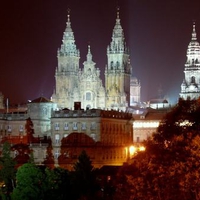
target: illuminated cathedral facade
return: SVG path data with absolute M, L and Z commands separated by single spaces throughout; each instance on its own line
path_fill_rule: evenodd
M 181 90 L 180 97 L 186 100 L 186 99 L 190 98 L 191 99 L 196 99 L 200 97 L 200 46 L 198 41 L 197 40 L 197 36 L 195 28 L 195 23 L 193 23 L 193 27 L 192 36 L 191 40 L 188 46 L 187 53 L 187 60 L 185 64 L 185 69 L 184 71 L 185 77 L 181 86 Z
M 83 64 L 83 68 L 81 68 L 79 64 L 80 56 L 80 52 L 75 43 L 75 38 L 71 26 L 70 16 L 69 13 L 64 33 L 61 48 L 57 51 L 58 65 L 55 74 L 55 90 L 52 96 L 52 101 L 56 103 L 59 108 L 63 108 L 74 109 L 74 102 L 81 102 L 81 109 L 89 109 L 94 108 L 120 110 L 125 111 L 128 106 L 133 105 L 133 102 L 140 102 L 140 84 L 135 77 L 132 77 L 132 68 L 130 63 L 129 52 L 125 42 L 124 33 L 120 22 L 119 11 L 117 11 L 117 16 L 115 25 L 113 30 L 111 43 L 107 48 L 107 62 L 104 73 L 105 77 L 105 85 L 102 81 L 100 75 L 100 69 L 96 67 L 96 63 L 92 59 L 91 47 L 89 46 L 86 60 Z

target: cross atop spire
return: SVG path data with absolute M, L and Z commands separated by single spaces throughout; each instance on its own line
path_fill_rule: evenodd
M 119 14 L 120 8 L 117 4 L 117 9 L 116 7 L 117 11 L 117 19 L 119 19 Z
M 68 7 L 67 12 L 67 23 L 66 21 L 67 28 L 71 28 L 70 15 L 70 9 Z
M 90 48 L 90 45 L 88 45 L 88 49 L 87 60 L 88 62 L 92 61 L 92 56 Z
M 197 40 L 197 38 L 195 26 L 195 22 L 193 22 L 193 26 L 192 39 L 193 41 Z

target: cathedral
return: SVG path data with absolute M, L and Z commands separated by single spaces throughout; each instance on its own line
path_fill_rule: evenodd
M 191 40 L 188 46 L 187 53 L 187 60 L 185 64 L 185 69 L 184 71 L 185 77 L 182 84 L 181 83 L 181 88 L 180 97 L 186 100 L 186 99 L 190 98 L 191 99 L 196 99 L 200 97 L 200 46 L 198 41 L 197 40 L 197 36 L 195 28 L 195 23 L 193 23 L 193 27 L 192 36 Z
M 117 9 L 117 15 L 110 43 L 105 51 L 107 54 L 107 61 L 104 73 L 105 79 L 105 83 L 102 82 L 100 69 L 96 65 L 92 57 L 92 49 L 89 44 L 85 62 L 81 67 L 79 63 L 80 57 L 80 52 L 76 45 L 73 31 L 71 25 L 70 15 L 68 12 L 66 27 L 63 36 L 62 44 L 57 53 L 58 65 L 55 72 L 55 79 L 56 87 L 51 100 L 41 97 L 35 99 L 31 101 L 23 108 L 12 109 L 4 106 L 3 102 L 4 96 L 0 92 L 0 151 L 5 141 L 8 141 L 12 146 L 12 155 L 19 165 L 27 162 L 28 152 L 33 152 L 35 163 L 52 167 L 58 166 L 70 169 L 80 153 L 84 149 L 90 157 L 95 167 L 110 166 L 120 166 L 134 156 L 130 151 L 133 143 L 138 151 L 142 141 L 148 139 L 156 130 L 163 118 L 170 109 L 166 100 L 160 99 L 153 99 L 144 107 L 137 109 L 133 106 L 139 105 L 140 99 L 140 83 L 137 78 L 132 76 L 132 68 L 130 63 L 129 52 L 125 42 L 124 33 L 120 22 L 119 11 Z M 200 97 L 200 46 L 197 40 L 197 36 L 195 28 L 195 24 L 193 24 L 192 37 L 187 50 L 187 59 L 184 72 L 185 77 L 181 86 L 180 97 L 184 99 L 190 98 L 193 99 Z
M 52 97 L 52 101 L 57 103 L 59 108 L 64 108 L 73 109 L 74 103 L 77 102 L 81 102 L 80 107 L 82 109 L 91 109 L 93 108 L 113 110 L 120 110 L 125 111 L 127 107 L 135 105 L 135 103 L 140 102 L 140 82 L 134 77 L 132 77 L 132 68 L 130 63 L 129 52 L 125 42 L 124 33 L 120 21 L 119 14 L 119 10 L 117 10 L 117 16 L 115 25 L 113 30 L 111 43 L 107 46 L 107 62 L 104 73 L 105 77 L 105 83 L 103 84 L 100 74 L 100 69 L 96 67 L 96 63 L 92 59 L 92 48 L 88 45 L 88 51 L 86 60 L 83 64 L 83 68 L 81 68 L 79 64 L 80 56 L 80 52 L 75 43 L 75 38 L 72 30 L 69 11 L 61 47 L 57 52 L 58 64 L 55 74 L 55 81 L 56 85 Z

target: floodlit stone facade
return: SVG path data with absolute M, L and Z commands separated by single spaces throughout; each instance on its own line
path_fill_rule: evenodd
M 190 98 L 191 99 L 196 99 L 200 97 L 200 46 L 198 41 L 197 40 L 197 36 L 195 28 L 195 22 L 193 25 L 192 37 L 190 42 L 188 46 L 187 53 L 187 60 L 185 65 L 185 69 L 184 71 L 185 77 L 182 84 L 181 85 L 181 90 L 180 97 L 186 100 L 186 99 Z
M 123 112 L 94 109 L 90 110 L 63 110 L 54 112 L 51 121 L 52 129 L 52 148 L 54 157 L 55 165 L 61 166 L 70 169 L 83 149 L 85 150 L 92 160 L 94 167 L 101 167 L 105 165 L 115 165 L 119 166 L 126 162 L 129 157 L 128 148 L 132 145 L 133 133 L 133 127 L 132 114 Z
M 139 144 L 145 140 L 146 140 L 149 138 L 151 138 L 152 134 L 156 132 L 158 127 L 159 127 L 160 123 L 164 117 L 170 109 L 169 107 L 160 109 L 156 109 L 148 108 L 150 109 L 145 109 L 138 114 L 133 114 L 133 128 L 134 132 L 133 137 L 133 143 L 135 144 Z
M 43 97 L 38 97 L 40 98 L 35 99 L 27 104 L 27 118 L 30 117 L 33 122 L 34 126 L 35 133 L 36 133 L 38 137 L 51 136 L 51 126 L 50 122 L 53 111 L 55 111 L 57 108 L 57 104 L 52 102 L 48 99 Z
M 140 91 L 141 87 L 140 83 L 136 77 L 132 77 L 130 83 L 130 106 L 134 106 L 138 105 L 138 102 L 140 102 Z
M 124 33 L 121 25 L 118 11 L 115 25 L 113 30 L 111 43 L 107 48 L 107 64 L 105 68 L 105 88 L 103 85 L 100 75 L 100 69 L 96 67 L 92 59 L 91 47 L 88 45 L 88 52 L 86 61 L 83 64 L 83 70 L 79 65 L 80 53 L 75 43 L 75 38 L 71 26 L 70 16 L 69 12 L 61 47 L 58 51 L 57 55 L 58 61 L 58 66 L 55 73 L 55 79 L 56 85 L 55 90 L 52 96 L 52 101 L 57 103 L 59 108 L 65 108 L 72 109 L 75 102 L 81 102 L 82 109 L 92 108 L 123 110 L 124 112 L 130 104 L 130 99 L 137 96 L 134 101 L 140 100 L 140 84 L 136 84 L 133 86 L 138 88 L 132 91 L 131 98 L 130 96 L 130 83 L 132 68 L 130 63 L 129 52 L 125 42 Z M 133 93 L 136 91 L 136 94 Z

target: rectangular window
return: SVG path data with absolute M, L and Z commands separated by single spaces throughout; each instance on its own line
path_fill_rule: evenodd
M 55 156 L 56 159 L 58 159 L 59 155 L 59 149 L 56 149 Z
M 23 132 L 24 128 L 23 125 L 20 125 L 19 128 L 19 132 Z
M 68 124 L 66 123 L 65 122 L 64 129 L 65 130 L 69 130 Z
M 86 123 L 84 121 L 82 124 L 82 130 L 86 130 Z
M 137 142 L 140 142 L 140 137 L 137 137 Z
M 59 124 L 57 123 L 55 123 L 55 130 L 59 130 Z
M 10 125 L 7 126 L 7 131 L 10 132 L 12 132 L 12 126 Z
M 77 123 L 78 122 L 74 122 L 73 125 L 73 130 L 78 130 Z
M 60 135 L 58 134 L 56 134 L 55 137 L 55 143 L 58 144 L 60 139 Z
M 92 93 L 88 92 L 86 94 L 86 100 L 89 100 L 87 101 L 91 100 L 91 94 Z
M 91 124 L 91 130 L 95 130 L 96 128 L 96 124 L 97 123 L 93 122 Z

